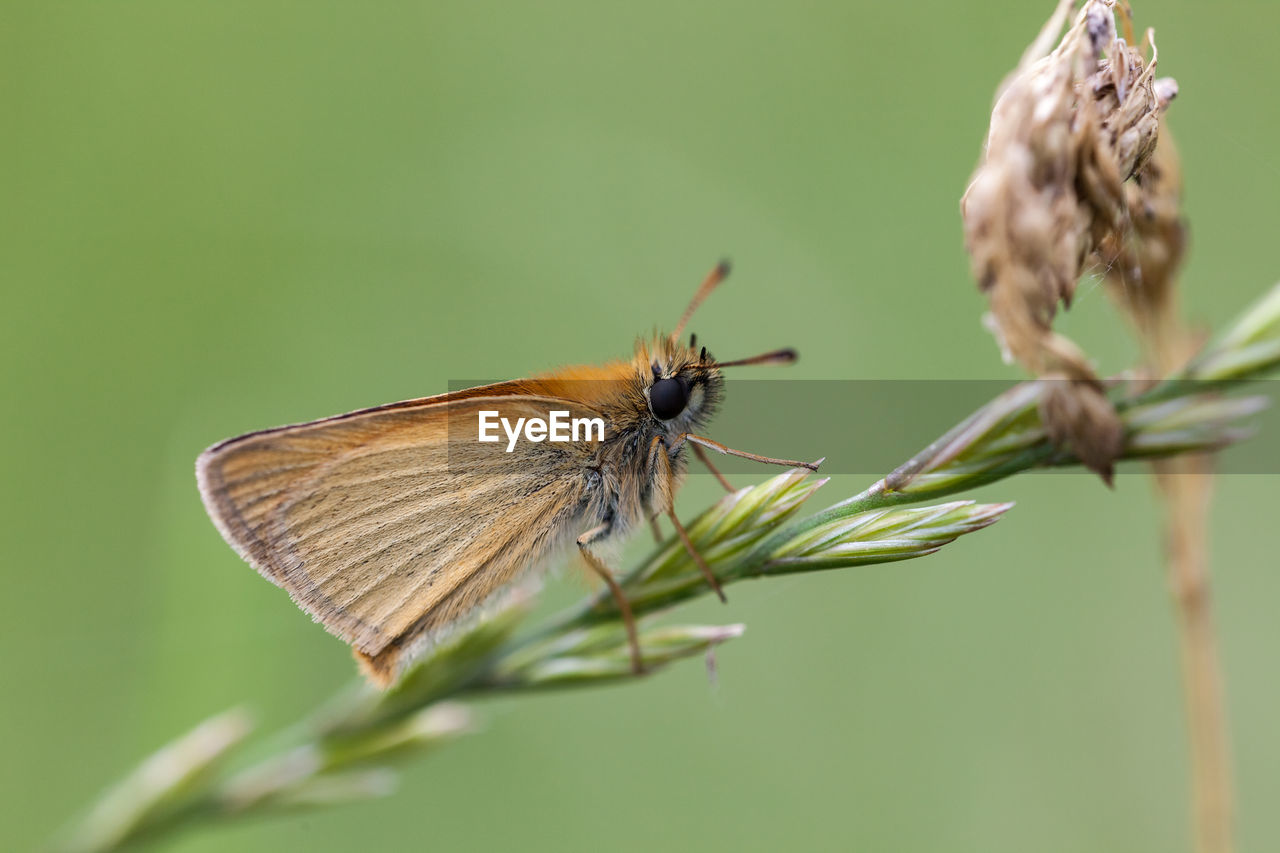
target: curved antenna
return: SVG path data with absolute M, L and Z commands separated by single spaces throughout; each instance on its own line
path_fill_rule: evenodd
M 748 358 L 725 362 L 714 363 L 714 367 L 718 369 L 729 367 L 770 364 L 793 364 L 798 358 L 798 354 L 794 349 L 784 348 Z
M 711 271 L 698 288 L 671 335 L 672 342 L 678 341 L 685 326 L 695 311 L 715 287 L 721 283 L 728 275 L 731 269 L 731 263 L 725 258 Z

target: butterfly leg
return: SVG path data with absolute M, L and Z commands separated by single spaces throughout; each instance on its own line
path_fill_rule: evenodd
M 714 466 L 706 453 L 699 444 L 691 442 L 695 456 L 710 470 L 719 482 L 728 492 L 732 493 L 736 491 L 719 470 Z
M 606 522 L 582 534 L 576 541 L 581 554 L 590 567 L 598 574 L 608 587 L 622 616 L 628 639 L 633 673 L 639 675 L 645 672 L 635 621 L 629 601 L 608 567 L 590 549 L 590 544 L 606 536 L 613 526 Z
M 655 484 L 661 489 L 666 507 L 666 512 L 673 524 L 686 550 L 698 566 L 708 584 L 724 604 L 728 602 L 718 579 L 696 549 L 674 510 L 674 484 L 670 461 L 663 438 L 659 435 L 654 437 L 650 450 L 650 470 L 654 472 Z

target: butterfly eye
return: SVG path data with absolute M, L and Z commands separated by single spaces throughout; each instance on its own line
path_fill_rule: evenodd
M 655 417 L 664 421 L 674 418 L 683 412 L 688 402 L 688 388 L 687 381 L 679 377 L 658 379 L 650 388 L 649 398 L 650 408 Z

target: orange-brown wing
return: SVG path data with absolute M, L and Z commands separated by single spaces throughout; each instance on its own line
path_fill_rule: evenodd
M 565 537 L 581 533 L 585 475 L 594 444 L 517 441 L 511 452 L 501 427 L 497 443 L 478 442 L 479 412 L 491 411 L 511 422 L 564 410 L 572 418 L 600 417 L 596 411 L 563 399 L 525 396 L 475 397 L 462 393 L 356 412 L 316 422 L 250 434 L 215 445 L 197 459 L 197 477 L 206 508 L 225 539 L 262 574 L 287 590 L 298 605 L 368 658 L 399 651 L 450 626 L 510 584 L 522 569 L 543 557 Z

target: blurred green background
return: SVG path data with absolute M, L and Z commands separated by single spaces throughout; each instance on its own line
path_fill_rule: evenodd
M 0 701 L 0 849 L 33 848 L 140 757 L 213 712 L 246 702 L 268 727 L 289 721 L 353 677 L 349 653 L 234 556 L 206 518 L 194 487 L 193 459 L 205 445 L 239 432 L 444 390 L 452 378 L 516 376 L 568 362 L 628 355 L 635 333 L 673 322 L 702 274 L 724 253 L 736 260 L 735 277 L 700 313 L 696 331 L 726 357 L 794 343 L 803 353 L 790 378 L 1015 378 L 978 322 L 983 306 L 967 274 L 957 206 L 985 130 L 992 91 L 1046 18 L 1053 3 L 353 3 L 242 1 L 198 4 L 151 2 L 8 4 L 0 31 L 0 317 L 3 388 L 3 696 Z M 677 614 L 681 621 L 747 622 L 749 633 L 721 650 L 718 687 L 695 661 L 638 685 L 485 704 L 485 731 L 409 767 L 401 794 L 384 801 L 181 837 L 172 850 L 537 849 L 769 849 L 1163 851 L 1187 848 L 1187 759 L 1174 631 L 1161 562 L 1158 505 L 1142 476 L 1122 477 L 1113 493 L 1085 475 L 1006 480 L 981 496 L 1019 502 L 1002 524 L 922 561 L 734 587 L 727 607 L 705 600 Z M 1184 282 L 1190 316 L 1217 328 L 1280 275 L 1275 51 L 1280 6 L 1139 1 L 1139 24 L 1157 27 L 1163 70 L 1182 84 L 1171 118 L 1183 154 L 1194 243 Z M 1233 476 L 1219 482 L 1212 523 L 1216 597 L 1236 752 L 1242 849 L 1280 849 L 1280 698 L 1275 476 Z M 1136 350 L 1099 289 L 1088 283 L 1064 327 L 1110 371 L 1130 364 Z M 695 475 L 679 497 L 686 516 L 718 495 L 715 481 Z M 548 608 L 583 594 L 574 568 L 549 584 Z M 819 451 L 856 457 L 860 432 L 901 428 L 891 422 L 849 424 L 847 446 Z M 843 476 L 824 490 L 829 502 L 866 484 Z

